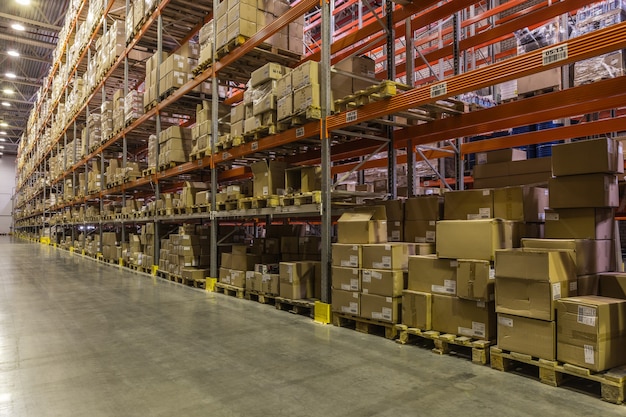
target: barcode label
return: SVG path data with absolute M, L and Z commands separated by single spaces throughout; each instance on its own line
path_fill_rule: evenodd
M 358 117 L 358 114 L 356 110 L 354 110 L 346 113 L 346 122 L 348 123 L 356 121 Z
M 225 160 L 231 157 L 231 154 L 228 152 L 223 152 L 222 157 L 223 160 Z
M 568 59 L 568 48 L 567 43 L 559 46 L 545 50 L 543 51 L 542 56 L 542 61 L 543 67 L 554 63 Z
M 430 94 L 431 98 L 442 96 L 447 94 L 447 84 L 448 83 L 445 82 L 437 84 L 431 86 L 430 90 Z
M 305 135 L 305 131 L 304 127 L 301 127 L 296 129 L 296 138 L 299 138 L 304 136 Z
M 258 146 L 258 142 L 253 142 L 251 145 L 251 150 L 254 151 L 258 150 L 259 144 Z

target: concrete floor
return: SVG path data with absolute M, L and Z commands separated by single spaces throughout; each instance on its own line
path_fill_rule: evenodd
M 269 306 L 197 290 L 97 263 L 57 249 L 1 237 L 0 246 L 0 416 L 90 416 L 345 416 L 436 416 L 449 415 L 520 416 L 555 415 L 586 416 L 624 416 L 625 408 L 570 389 L 548 387 L 530 378 L 475 365 L 463 358 L 437 355 L 417 346 L 402 346 L 381 337 L 364 335 L 352 330 L 314 324 L 309 318 L 278 311 Z

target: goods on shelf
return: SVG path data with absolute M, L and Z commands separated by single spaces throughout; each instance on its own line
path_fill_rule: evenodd
M 191 129 L 178 126 L 171 126 L 159 134 L 159 141 L 160 151 L 158 157 L 158 164 L 159 168 L 166 166 L 172 163 L 180 163 L 188 161 L 190 153 L 192 149 L 191 134 Z

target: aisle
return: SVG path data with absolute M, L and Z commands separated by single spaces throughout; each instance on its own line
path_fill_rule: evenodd
M 450 356 L 438 356 L 424 349 L 396 344 L 381 337 L 369 336 L 350 330 L 314 324 L 310 319 L 282 312 L 265 305 L 190 288 L 96 263 L 57 249 L 0 236 L 0 416 L 163 416 L 434 416 L 462 414 L 491 416 L 584 415 L 622 416 L 625 408 L 562 388 L 552 388 L 518 375 L 506 374 Z

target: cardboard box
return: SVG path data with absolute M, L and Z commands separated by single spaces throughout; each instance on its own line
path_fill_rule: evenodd
M 577 296 L 596 295 L 603 295 L 599 293 L 599 275 L 595 274 L 590 275 L 583 275 L 577 277 Z M 621 297 L 613 297 L 616 298 L 623 298 Z
M 576 208 L 570 209 L 546 210 L 545 235 L 546 238 L 579 239 L 600 239 L 598 240 L 612 239 L 614 231 L 614 213 L 613 209 L 599 208 Z
M 292 87 L 294 91 L 305 86 L 313 84 L 320 84 L 320 67 L 318 62 L 310 60 L 311 61 L 307 61 L 296 68 L 292 72 Z
M 404 241 L 404 223 L 401 221 L 387 220 L 387 240 L 390 242 L 400 242 Z
M 251 291 L 262 292 L 262 284 L 263 274 L 258 272 L 250 271 L 246 271 L 246 290 Z
M 615 269 L 612 250 L 612 241 L 608 240 L 574 239 L 522 239 L 522 248 L 569 250 L 573 251 L 576 268 L 576 275 L 584 275 L 595 274 L 600 272 L 611 271 Z
M 509 149 L 504 149 L 487 152 L 482 152 L 476 153 L 476 164 L 489 164 L 507 162 L 523 160 L 527 160 L 527 154 L 525 150 L 513 148 L 507 148 Z
M 436 236 L 437 220 L 406 220 L 404 223 L 403 237 L 405 242 L 424 243 L 432 243 L 436 242 Z
M 361 272 L 361 290 L 363 294 L 371 294 L 390 297 L 401 297 L 404 286 L 404 275 L 403 271 L 393 270 L 362 269 Z
M 456 295 L 457 289 L 457 260 L 439 259 L 436 256 L 430 255 L 428 256 L 410 256 L 408 267 L 408 289 L 413 291 L 444 294 L 449 295 Z
M 246 278 L 246 271 L 234 270 L 230 269 L 230 285 L 232 285 L 241 288 L 245 288 Z
M 362 247 L 362 267 L 370 269 L 406 270 L 408 266 L 409 249 L 408 245 L 401 243 L 389 243 L 385 244 L 364 244 Z
M 557 67 L 535 74 L 522 77 L 517 80 L 517 86 L 518 94 L 523 94 L 546 89 L 557 87 L 560 89 L 561 85 L 561 68 Z
M 440 196 L 424 196 L 420 197 L 410 198 L 405 201 L 404 214 L 405 221 L 422 220 L 422 221 L 439 220 L 443 218 L 443 206 L 444 199 Z
M 598 295 L 606 297 L 621 299 L 626 299 L 626 273 L 620 272 L 612 272 L 610 273 L 602 273 L 598 275 Z
M 452 191 L 444 194 L 444 220 L 465 220 L 488 219 L 494 217 L 494 195 L 492 190 L 486 189 L 474 190 Z
M 293 91 L 293 110 L 294 114 L 299 114 L 297 113 L 303 112 L 310 108 L 321 108 L 320 88 L 320 84 L 311 84 L 298 89 Z
M 456 283 L 457 287 L 456 295 L 460 298 L 478 301 L 494 301 L 495 272 L 489 261 L 473 260 L 463 260 L 459 259 L 457 265 Z
M 270 295 L 279 295 L 280 287 L 280 278 L 279 274 L 262 274 L 262 293 Z
M 273 80 L 278 80 L 285 75 L 287 69 L 281 65 L 273 62 L 269 62 L 262 67 L 252 72 L 250 82 L 252 87 L 256 87 L 268 81 Z
M 281 194 L 285 186 L 285 173 L 286 163 L 277 161 L 259 161 L 252 164 L 251 168 L 254 175 L 253 192 L 253 196 L 255 197 Z
M 619 194 L 616 176 L 607 174 L 585 174 L 583 175 L 575 175 L 553 178 L 549 182 L 549 205 L 551 209 L 570 208 L 583 208 L 594 207 L 598 208 L 607 207 L 619 207 Z
M 338 267 L 332 266 L 332 288 L 347 291 L 360 291 L 361 287 L 360 280 L 361 282 L 361 276 L 360 269 L 356 268 L 352 268 Z
M 511 220 L 530 222 L 543 222 L 545 219 L 545 208 L 548 207 L 548 190 L 544 188 L 525 186 L 518 186 L 516 187 L 507 187 L 494 190 L 494 217 Z
M 386 214 L 383 206 L 374 206 L 364 208 L 358 211 L 343 213 L 338 220 L 337 227 L 338 243 L 364 244 L 379 243 L 384 243 L 387 239 Z
M 386 297 L 369 294 L 361 294 L 360 299 L 360 317 L 393 323 L 398 323 L 400 316 L 401 297 Z
M 388 200 L 383 202 L 383 204 L 385 207 L 387 219 L 389 221 L 400 221 L 400 222 L 404 221 L 404 200 Z
M 513 244 L 513 223 L 503 221 L 496 219 L 489 219 L 485 220 L 444 220 L 437 223 L 436 237 L 437 255 L 442 258 L 463 259 L 494 260 L 496 250 L 512 248 Z
M 548 177 L 552 175 L 551 157 L 545 157 L 543 158 L 535 158 L 526 160 L 488 164 L 476 165 L 473 172 L 475 179 L 480 179 L 500 177 L 546 173 Z
M 624 156 L 621 142 L 616 141 L 610 138 L 602 138 L 598 139 L 585 140 L 555 145 L 552 148 L 552 170 L 554 177 L 585 174 L 600 173 L 617 174 L 624 173 Z
M 474 188 L 495 188 L 525 185 L 547 185 L 548 181 L 551 177 L 551 172 L 547 171 L 546 172 L 514 175 L 508 175 L 489 178 L 475 178 L 474 183 Z M 486 167 L 490 165 L 482 165 Z
M 557 282 L 574 280 L 576 276 L 576 268 L 574 259 L 570 251 L 566 250 L 548 250 L 523 248 L 519 249 L 502 250 L 496 253 L 495 275 L 499 278 L 517 278 L 527 280 Z
M 342 313 L 358 316 L 360 315 L 360 300 L 361 294 L 357 292 L 347 291 L 332 289 L 332 302 L 331 307 L 333 312 L 337 312 Z
M 423 330 L 431 330 L 432 326 L 431 311 L 432 295 L 429 293 L 405 290 L 402 297 L 402 323 L 411 328 L 415 328 Z
M 461 299 L 457 297 L 453 297 L 442 295 L 432 294 L 432 328 L 436 331 L 486 340 L 494 340 L 496 336 L 497 321 L 493 302 L 486 303 Z
M 295 299 L 312 298 L 314 295 L 314 287 L 316 270 L 315 262 L 304 262 L 282 262 L 279 264 L 280 276 L 280 296 L 284 298 Z
M 338 244 L 332 244 L 332 266 L 344 267 L 359 268 L 361 267 L 362 252 L 361 245 L 355 244 Z
M 557 360 L 567 363 L 580 366 L 595 371 L 601 371 L 620 366 L 626 364 L 626 357 L 624 353 L 626 349 L 626 324 L 624 320 L 626 316 L 626 300 L 595 296 L 584 296 L 580 297 L 560 299 L 557 303 Z
M 551 360 L 556 360 L 556 323 L 553 321 L 546 321 L 498 313 L 497 339 L 499 348 L 505 350 L 532 356 L 536 358 Z

